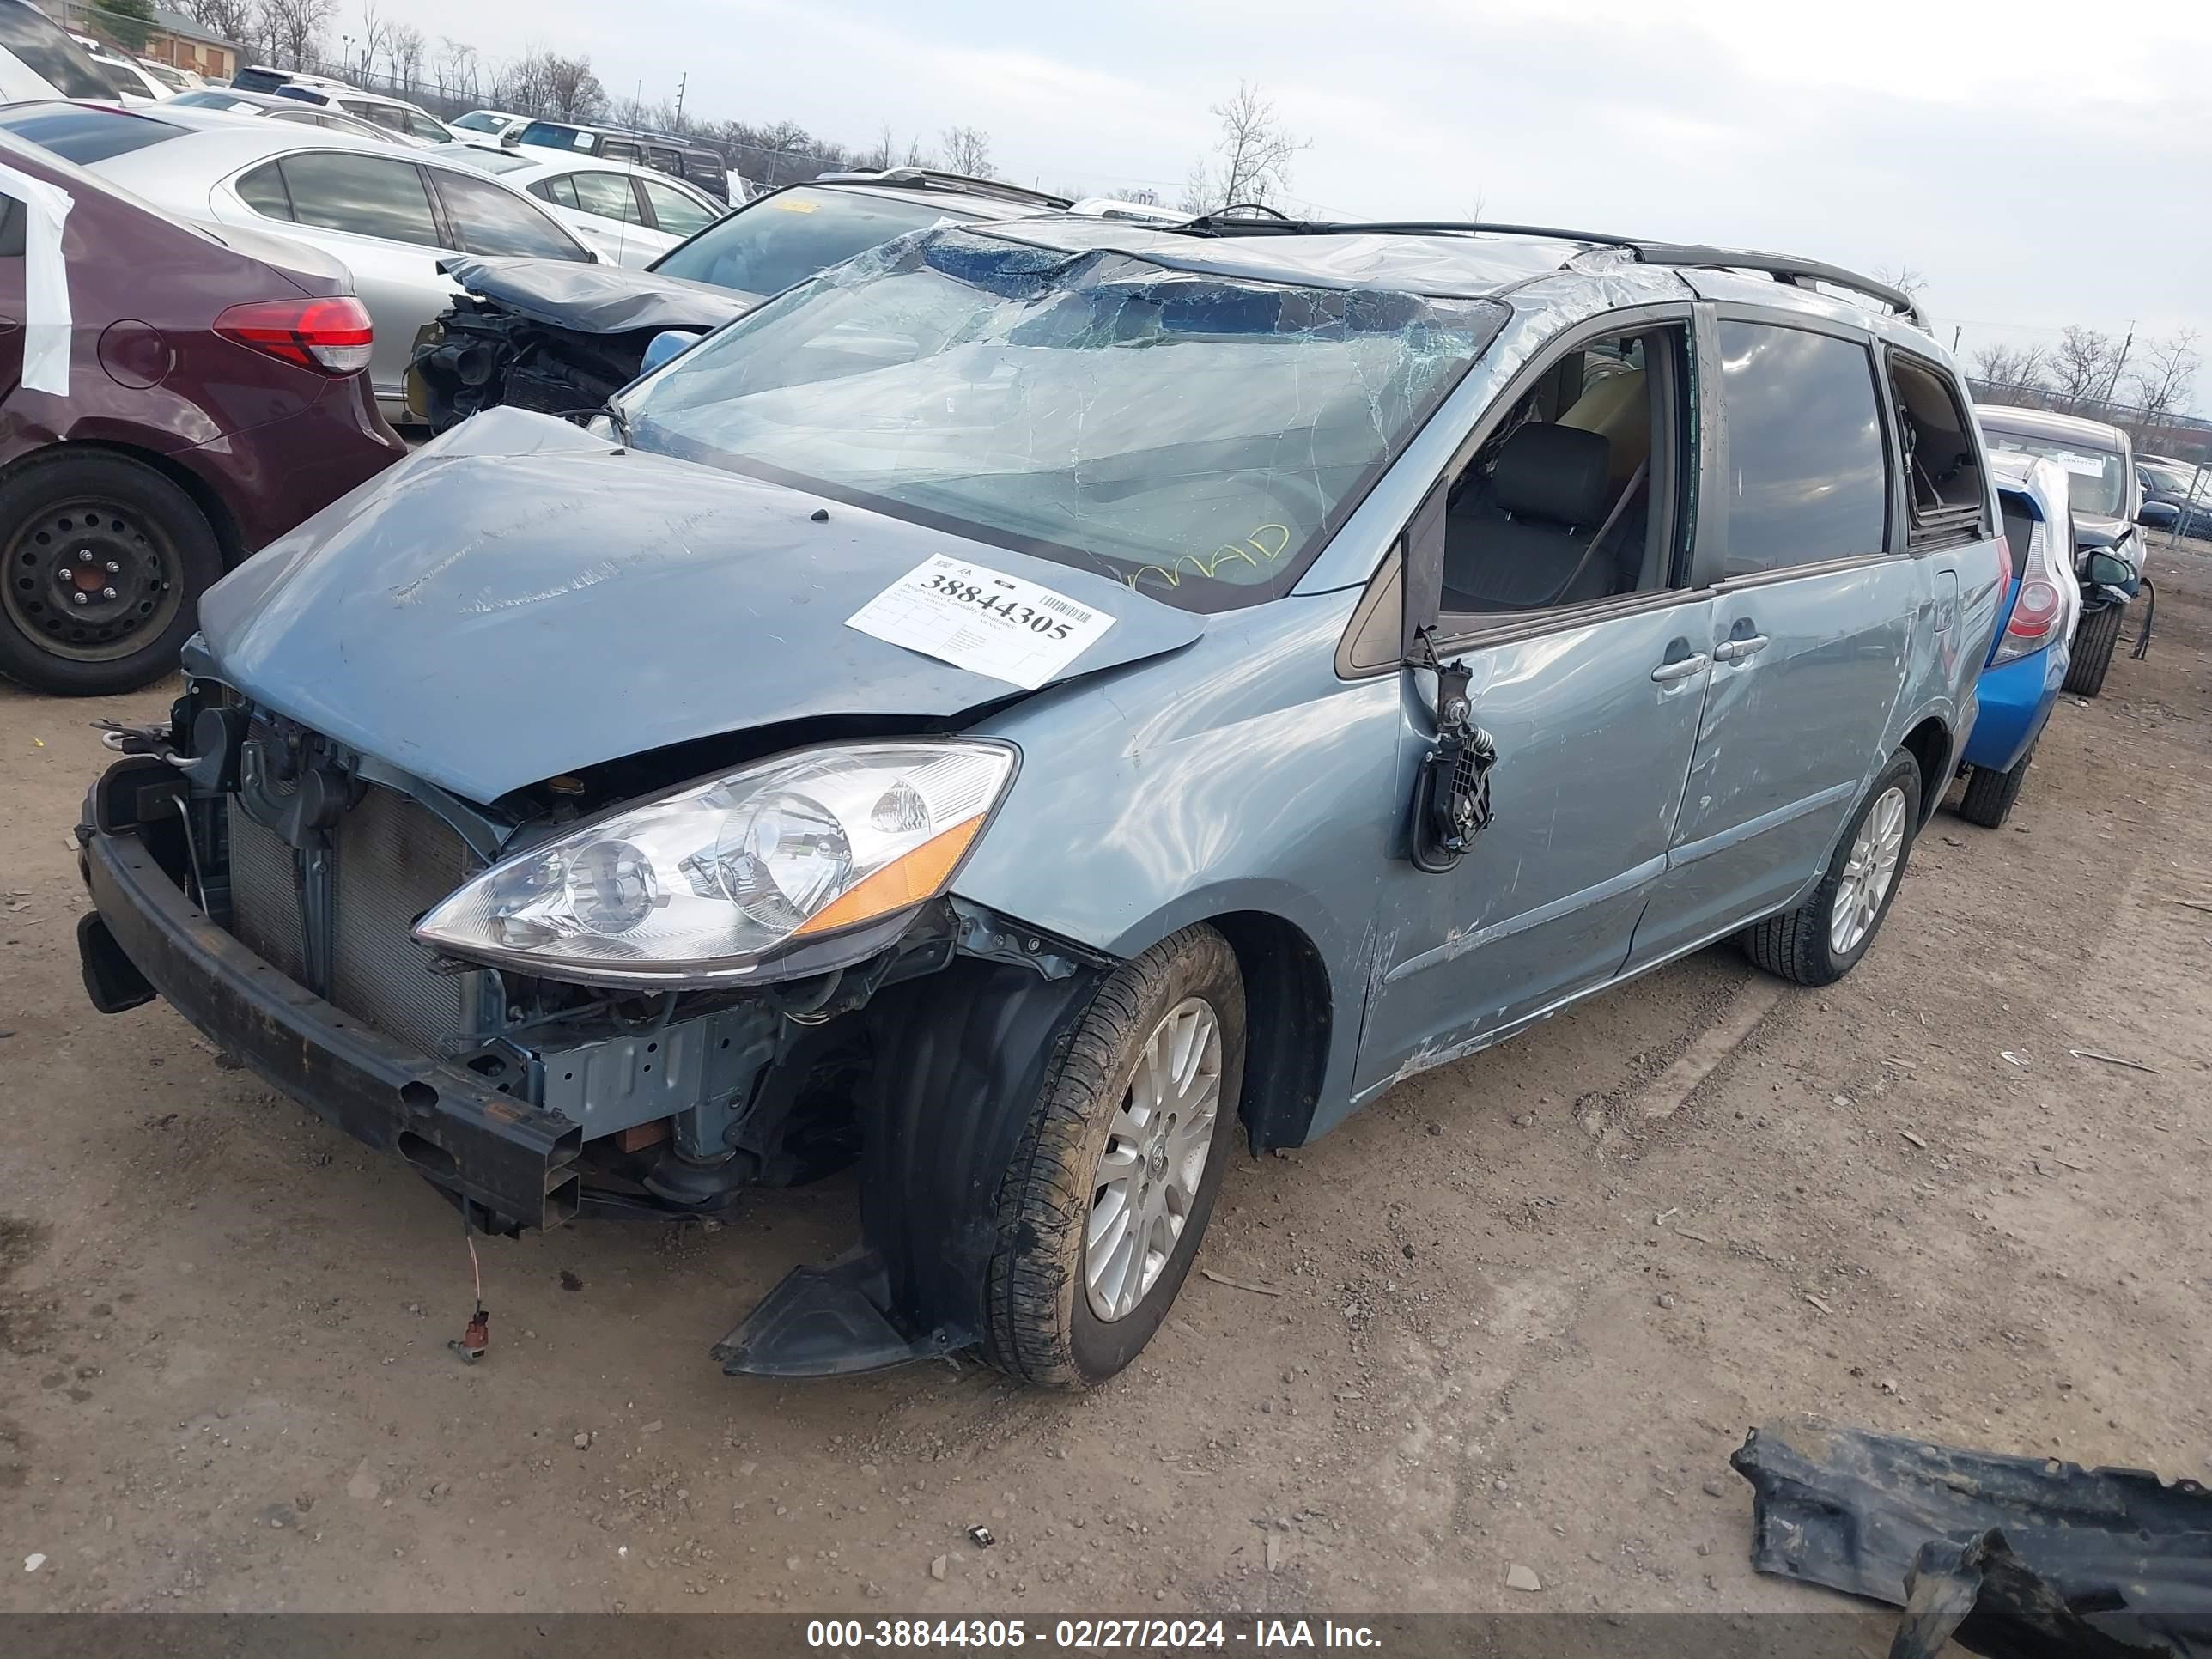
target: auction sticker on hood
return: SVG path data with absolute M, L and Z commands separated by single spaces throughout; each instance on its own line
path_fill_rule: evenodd
M 1115 624 L 1113 616 L 1034 583 L 985 566 L 935 555 L 894 582 L 848 620 L 848 625 L 886 641 L 1028 690 L 1036 690 L 1050 681 Z

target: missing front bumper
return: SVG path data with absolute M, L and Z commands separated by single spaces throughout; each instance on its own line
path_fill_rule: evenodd
M 101 1007 L 135 1006 L 126 965 L 205 1035 L 272 1085 L 366 1146 L 400 1158 L 435 1185 L 472 1207 L 474 1218 L 495 1231 L 555 1227 L 576 1215 L 580 1194 L 576 1162 L 584 1141 L 581 1126 L 492 1088 L 467 1073 L 410 1052 L 284 976 L 216 924 L 182 891 L 135 834 L 94 830 L 85 837 L 85 872 L 98 918 L 79 932 L 88 988 Z

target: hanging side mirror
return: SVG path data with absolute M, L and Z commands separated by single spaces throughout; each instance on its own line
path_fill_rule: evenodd
M 1416 634 L 1416 654 L 1407 665 L 1429 669 L 1436 677 L 1436 743 L 1423 761 L 1416 783 L 1410 838 L 1410 860 L 1424 872 L 1443 873 L 1454 868 L 1493 817 L 1489 776 L 1497 757 L 1495 740 L 1474 722 L 1470 694 L 1471 672 L 1462 659 L 1446 664 L 1438 659 L 1430 632 L 1425 626 Z
M 672 329 L 658 332 L 647 344 L 642 358 L 641 373 L 651 373 L 688 350 L 702 337 L 691 331 Z

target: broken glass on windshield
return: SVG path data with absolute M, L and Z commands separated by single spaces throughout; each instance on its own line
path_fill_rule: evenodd
M 633 393 L 628 412 L 636 441 L 1107 574 L 1187 609 L 1224 610 L 1285 592 L 1495 334 L 1506 313 L 1499 303 L 1364 289 L 1306 288 L 1176 269 L 1117 251 L 1066 252 L 943 227 L 889 245 L 788 293 L 728 327 Z

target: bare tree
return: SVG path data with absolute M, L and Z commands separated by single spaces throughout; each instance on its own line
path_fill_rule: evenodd
M 605 106 L 606 94 L 586 56 L 569 58 L 548 53 L 547 57 L 547 82 L 550 96 L 550 112 L 556 119 L 587 120 L 596 118 Z
M 1980 347 L 1972 355 L 1973 377 L 1989 386 L 2039 397 L 2047 392 L 2050 371 L 2046 349 L 2040 346 L 2021 348 L 2000 344 Z
M 936 165 L 934 156 L 925 149 L 918 135 L 910 137 L 902 163 L 906 167 L 931 168 Z
M 945 170 L 970 178 L 987 179 L 994 177 L 994 167 L 989 155 L 990 143 L 989 134 L 974 127 L 962 126 L 941 131 L 940 137 L 945 148 Z
M 1908 298 L 1917 301 L 1927 287 L 1927 279 L 1923 273 L 1908 264 L 1899 264 L 1896 266 L 1878 265 L 1874 272 L 1877 280 L 1904 293 Z
M 433 62 L 436 89 L 441 97 L 454 98 L 473 96 L 477 80 L 476 50 L 472 45 L 450 37 L 441 37 Z
M 2145 343 L 2142 364 L 2130 375 L 2130 384 L 2142 411 L 2142 425 L 2145 428 L 2163 425 L 2172 416 L 2184 411 L 2191 399 L 2201 359 L 2196 347 L 2197 331 L 2184 327 L 2171 336 Z
M 335 12 L 337 0 L 258 0 L 270 56 L 277 59 L 281 66 L 299 69 L 319 58 L 323 35 Z
M 1213 183 L 1206 164 L 1202 160 L 1194 163 L 1186 177 L 1178 204 L 1182 210 L 1194 215 L 1210 212 L 1224 204 L 1214 193 Z
M 183 9 L 192 21 L 225 39 L 245 45 L 256 33 L 255 0 L 185 0 Z
M 865 165 L 874 169 L 888 169 L 893 167 L 895 155 L 893 134 L 890 125 L 887 121 L 882 125 L 878 142 L 869 153 Z
M 1292 158 L 1311 142 L 1292 135 L 1281 125 L 1273 105 L 1259 86 L 1241 82 L 1235 95 L 1210 110 L 1220 124 L 1214 164 L 1202 189 L 1198 186 L 1201 173 L 1194 171 L 1185 196 L 1200 198 L 1200 209 L 1241 204 L 1273 205 L 1287 190 Z
M 386 52 L 392 78 L 411 91 L 418 87 L 427 47 L 426 40 L 420 29 L 406 23 L 394 23 L 387 29 Z
M 2120 356 L 2120 345 L 2109 336 L 2079 325 L 2066 326 L 2051 354 L 2050 392 L 2061 408 L 2071 411 L 2095 408 L 2102 404 L 2117 374 Z
M 609 100 L 587 57 L 569 58 L 534 47 L 499 70 L 493 82 L 493 100 L 500 107 L 554 119 L 574 121 L 597 119 L 606 111 Z
M 356 38 L 359 54 L 353 74 L 364 83 L 374 76 L 377 58 L 386 50 L 391 25 L 381 16 L 374 0 L 363 0 Z

